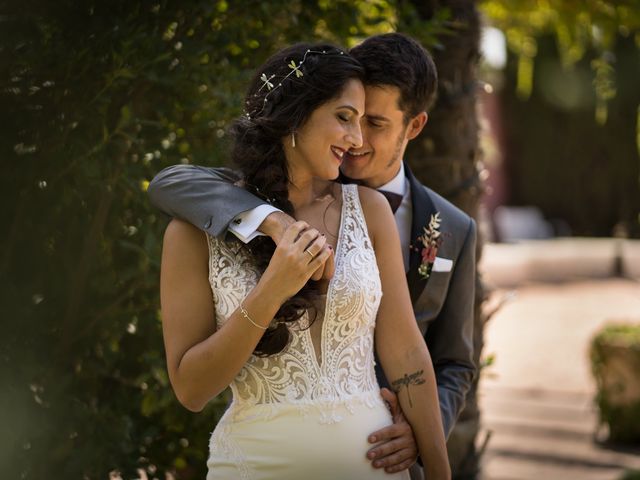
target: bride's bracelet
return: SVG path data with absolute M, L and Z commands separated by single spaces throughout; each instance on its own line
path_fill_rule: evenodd
M 264 327 L 255 322 L 249 315 L 245 308 L 244 307 L 241 302 L 239 306 L 242 315 L 252 324 L 256 327 L 262 330 L 267 330 L 267 327 Z

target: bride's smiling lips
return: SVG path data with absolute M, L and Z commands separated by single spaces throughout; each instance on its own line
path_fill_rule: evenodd
M 339 164 L 341 164 L 347 151 L 346 150 L 336 146 L 331 146 L 331 150 L 335 158 L 338 160 Z

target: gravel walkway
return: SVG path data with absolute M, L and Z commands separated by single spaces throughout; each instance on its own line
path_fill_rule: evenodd
M 569 480 L 617 480 L 625 469 L 640 469 L 640 446 L 624 451 L 608 448 L 594 441 L 597 424 L 597 413 L 593 404 L 594 388 L 588 357 L 589 340 L 604 325 L 615 320 L 634 320 L 640 323 L 640 282 L 617 277 L 574 275 L 576 270 L 585 271 L 585 265 L 573 265 L 567 257 L 553 273 L 553 282 L 541 280 L 545 272 L 532 272 L 537 283 L 529 282 L 517 271 L 510 281 L 507 265 L 514 246 L 506 246 L 504 255 L 500 255 L 500 245 L 491 245 L 482 266 L 489 281 L 503 285 L 496 293 L 509 299 L 489 323 L 485 332 L 485 355 L 495 354 L 495 363 L 482 374 L 480 398 L 484 429 L 492 433 L 483 464 L 483 480 L 518 480 L 522 479 Z M 512 265 L 522 264 L 524 258 L 521 248 L 517 258 L 513 258 Z M 491 258 L 501 260 L 495 271 L 500 274 L 491 279 L 491 268 L 497 264 Z M 567 240 L 558 245 L 564 251 L 567 247 Z M 546 247 L 548 257 L 553 246 L 550 242 Z

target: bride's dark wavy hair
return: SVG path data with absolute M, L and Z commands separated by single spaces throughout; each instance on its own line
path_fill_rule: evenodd
M 323 104 L 339 96 L 350 79 L 364 80 L 364 70 L 358 62 L 346 52 L 332 45 L 300 43 L 281 50 L 268 59 L 258 70 L 250 84 L 245 100 L 245 114 L 234 122 L 230 130 L 233 140 L 232 158 L 243 175 L 246 189 L 259 196 L 288 214 L 293 215 L 293 207 L 288 198 L 289 175 L 282 141 L 290 141 L 292 133 L 304 125 L 314 111 Z M 253 352 L 258 356 L 267 356 L 283 351 L 290 338 L 288 324 L 297 321 L 308 311 L 311 323 L 316 315 L 314 303 L 319 293 L 312 282 L 308 282 L 300 291 L 281 306 L 275 317 L 276 326 L 267 330 Z M 274 253 L 275 245 L 269 237 L 258 237 L 249 243 L 249 248 L 259 268 L 264 271 Z

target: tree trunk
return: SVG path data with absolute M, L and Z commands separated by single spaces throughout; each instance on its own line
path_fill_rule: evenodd
M 439 36 L 442 49 L 431 49 L 438 70 L 439 80 L 437 101 L 429 113 L 429 120 L 421 136 L 409 144 L 406 159 L 419 180 L 442 195 L 474 218 L 477 218 L 482 186 L 479 174 L 480 151 L 478 137 L 479 126 L 476 111 L 476 92 L 478 87 L 476 68 L 479 57 L 480 17 L 474 0 L 433 0 L 425 1 L 411 0 L 421 19 L 429 21 L 440 8 L 449 9 L 454 34 Z M 480 428 L 480 414 L 477 401 L 477 379 L 467 397 L 466 405 L 448 442 L 449 453 L 454 479 L 476 479 L 480 465 L 476 442 Z M 474 327 L 475 361 L 479 364 L 483 341 L 483 328 L 485 322 L 480 307 L 486 293 L 481 281 L 477 275 Z M 479 261 L 482 241 L 479 237 L 477 252 Z

